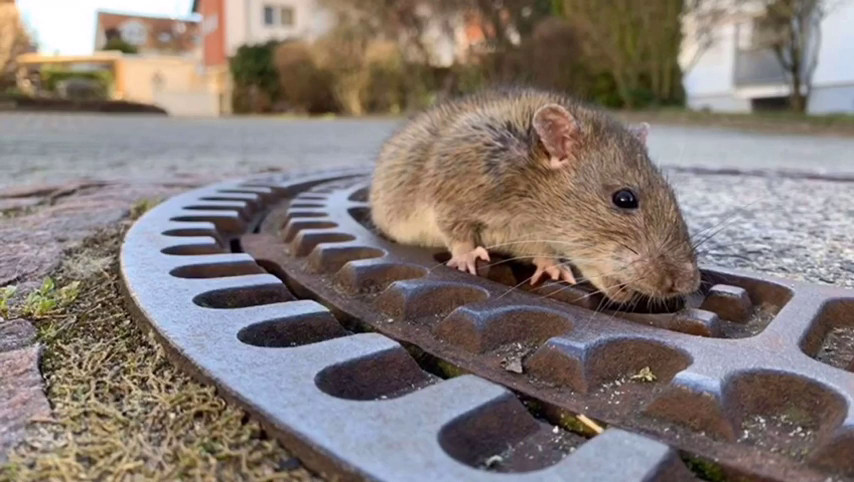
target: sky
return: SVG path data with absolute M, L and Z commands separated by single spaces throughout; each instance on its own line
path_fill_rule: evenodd
M 17 0 L 18 7 L 26 23 L 33 33 L 39 45 L 40 52 L 50 54 L 75 55 L 92 53 L 94 46 L 96 12 L 100 9 L 120 12 L 185 18 L 189 16 L 192 0 Z

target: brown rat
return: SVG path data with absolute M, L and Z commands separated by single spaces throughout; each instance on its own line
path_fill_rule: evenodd
M 624 302 L 639 294 L 654 298 L 667 298 L 697 291 L 700 281 L 694 248 L 673 190 L 649 158 L 646 146 L 648 124 L 627 127 L 600 111 L 560 94 L 532 89 L 505 89 L 488 91 L 437 105 L 415 116 L 385 142 L 379 154 L 369 196 L 374 224 L 385 234 L 399 243 L 448 249 L 453 256 L 447 265 L 475 274 L 475 259 L 490 260 L 486 248 L 527 260 L 538 267 L 531 284 L 546 276 L 575 283 L 573 273 L 561 259 L 569 259 L 587 280 L 613 301 Z

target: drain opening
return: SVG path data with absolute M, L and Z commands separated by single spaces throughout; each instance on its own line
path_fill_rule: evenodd
M 322 392 L 337 398 L 360 401 L 394 399 L 419 390 L 440 380 L 436 377 L 423 371 L 404 348 L 395 348 L 327 367 L 318 373 L 315 378 L 315 384 Z
M 229 262 L 189 265 L 178 267 L 171 270 L 169 274 L 178 278 L 195 279 L 205 279 L 229 277 L 257 274 L 263 274 L 264 272 L 257 264 L 251 261 L 240 261 L 238 262 Z
M 439 445 L 453 458 L 464 464 L 486 470 L 507 473 L 523 473 L 543 469 L 558 463 L 588 440 L 580 435 L 555 428 L 550 424 L 535 419 L 524 405 L 512 393 L 507 396 L 455 419 L 444 426 L 439 433 Z
M 234 237 L 229 240 L 229 245 L 232 253 L 243 253 L 241 242 L 239 237 Z
M 213 290 L 197 295 L 192 301 L 202 307 L 218 309 L 241 308 L 270 304 L 294 300 L 294 298 L 284 285 L 280 283 L 271 283 L 271 284 Z
M 843 370 L 854 372 L 854 299 L 837 299 L 829 302 L 824 305 L 801 343 L 801 350 L 806 354 L 824 364 Z
M 254 346 L 276 348 L 303 346 L 350 335 L 332 314 L 326 311 L 305 313 L 254 323 L 239 330 L 236 337 L 242 342 Z
M 221 254 L 227 252 L 218 243 L 212 243 L 204 244 L 200 243 L 198 244 L 192 244 L 178 245 L 165 248 L 161 250 L 162 254 L 185 256 L 191 256 L 217 254 Z
M 440 433 L 440 445 L 454 459 L 475 468 L 488 471 L 507 473 L 523 473 L 546 468 L 559 462 L 597 434 L 570 412 L 555 406 L 524 395 L 508 388 L 508 397 L 503 399 L 495 406 L 489 406 L 447 423 Z M 445 380 L 469 373 L 454 364 L 429 354 L 413 344 L 400 342 L 423 371 Z

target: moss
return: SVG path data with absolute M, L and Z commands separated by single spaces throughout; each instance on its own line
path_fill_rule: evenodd
M 57 300 L 57 304 L 46 316 L 34 320 L 44 347 L 42 370 L 54 419 L 33 422 L 23 443 L 11 452 L 7 463 L 0 466 L 0 481 L 17 482 L 51 480 L 280 480 L 297 481 L 318 480 L 294 461 L 293 457 L 276 441 L 270 439 L 246 413 L 217 396 L 214 387 L 199 384 L 169 363 L 161 346 L 138 327 L 124 308 L 117 272 L 117 254 L 123 230 L 113 229 L 87 241 L 81 249 L 69 254 L 56 274 L 42 285 L 39 296 Z M 105 257 L 111 261 L 105 270 L 99 260 L 97 269 L 79 269 Z M 77 283 L 76 293 L 67 287 Z
M 687 454 L 683 454 L 683 460 L 686 465 L 696 476 L 702 480 L 713 482 L 727 482 L 728 480 L 722 467 L 718 464 L 707 459 L 692 455 Z
M 135 220 L 139 219 L 143 215 L 154 207 L 163 201 L 160 199 L 143 199 L 138 201 L 131 207 L 130 214 L 130 219 Z
M 562 411 L 559 414 L 557 421 L 557 425 L 565 430 L 589 437 L 597 435 L 590 427 L 581 421 L 574 415 L 568 412 Z
M 452 378 L 468 374 L 468 372 L 457 366 L 451 363 L 441 360 L 437 360 L 436 364 L 439 371 L 440 371 L 444 378 Z

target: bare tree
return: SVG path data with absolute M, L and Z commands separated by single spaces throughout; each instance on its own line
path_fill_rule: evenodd
M 683 49 L 682 70 L 684 75 L 692 70 L 703 56 L 718 40 L 718 29 L 737 14 L 741 6 L 750 0 L 685 0 L 685 7 L 680 20 L 682 29 Z
M 630 108 L 638 105 L 641 95 L 651 96 L 651 102 L 671 102 L 681 98 L 681 79 L 684 72 L 691 69 L 701 57 L 715 42 L 717 29 L 742 0 L 649 0 L 642 2 L 631 0 L 562 0 L 561 13 L 587 38 L 586 49 L 589 58 L 609 73 L 624 104 Z M 680 52 L 684 60 L 680 67 Z
M 434 54 L 429 47 L 425 34 L 429 28 L 436 26 L 445 31 L 450 33 L 453 14 L 460 10 L 465 2 L 454 0 L 321 0 L 321 4 L 336 15 L 340 23 L 345 22 L 350 23 L 350 28 L 358 28 L 366 37 L 397 42 L 407 58 L 413 61 L 424 63 L 431 62 Z
M 819 49 L 821 44 L 821 22 L 842 1 L 822 0 L 764 0 L 764 9 L 757 23 L 758 31 L 754 35 L 757 46 L 772 49 L 788 81 L 790 89 L 790 104 L 793 111 L 802 113 L 806 111 L 812 88 L 813 75 L 817 66 Z
M 646 89 L 658 100 L 668 99 L 677 84 L 673 76 L 679 77 L 677 61 L 681 36 L 680 20 L 684 11 L 683 0 L 650 0 L 640 4 L 633 0 L 564 0 L 564 14 L 588 41 L 585 45 L 589 58 L 593 59 L 611 75 L 624 105 L 630 109 L 638 105 L 638 95 Z
M 352 50 L 346 57 L 334 62 L 324 62 L 327 67 L 344 74 L 335 74 L 339 88 L 345 84 L 349 86 L 339 92 L 340 102 L 351 112 L 357 104 L 357 91 L 370 88 L 370 82 L 366 77 L 372 60 L 366 55 L 367 49 L 385 55 L 391 54 L 389 46 L 393 46 L 403 61 L 396 66 L 405 80 L 405 105 L 409 106 L 421 103 L 425 97 L 427 66 L 437 66 L 440 52 L 435 47 L 443 42 L 436 34 L 454 40 L 454 23 L 473 0 L 321 0 L 321 4 L 338 18 L 337 26 L 319 41 L 320 45 L 345 41 L 339 53 Z M 349 48 L 358 45 L 358 49 Z
M 0 3 L 0 86 L 8 83 L 10 78 L 14 78 L 15 71 L 17 67 L 16 58 L 20 55 L 32 50 L 31 39 L 21 20 L 19 13 L 14 3 Z

